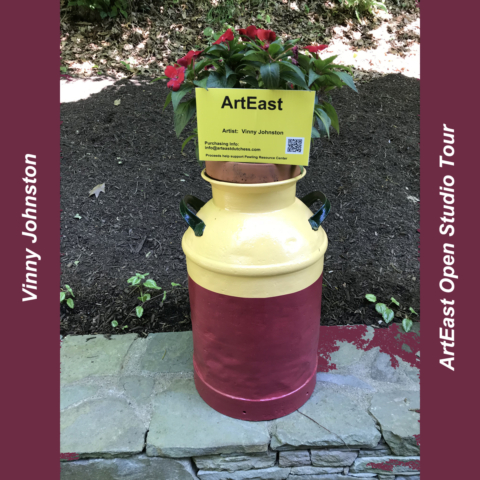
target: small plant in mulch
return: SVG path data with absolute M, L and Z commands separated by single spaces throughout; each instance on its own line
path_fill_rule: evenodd
M 143 317 L 146 303 L 155 299 L 162 297 L 160 307 L 162 307 L 167 297 L 167 294 L 171 291 L 164 290 L 162 294 L 154 296 L 147 290 L 155 291 L 162 290 L 153 279 L 145 279 L 150 273 L 140 274 L 142 273 L 137 273 L 126 281 L 132 287 L 132 293 L 137 291 L 138 296 L 137 299 L 140 305 L 136 305 L 132 311 L 128 314 L 126 319 L 135 312 L 136 317 L 139 319 Z M 179 283 L 171 282 L 172 289 L 182 287 Z M 112 327 L 116 328 L 120 325 L 116 319 L 111 322 Z M 122 325 L 120 329 L 124 330 L 129 327 L 127 325 Z
M 329 137 L 331 127 L 339 133 L 339 123 L 336 111 L 331 103 L 330 92 L 335 89 L 347 86 L 357 91 L 351 75 L 351 68 L 333 63 L 337 55 L 321 59 L 320 54 L 328 45 L 301 45 L 301 39 L 290 39 L 285 41 L 277 36 L 273 30 L 258 29 L 252 25 L 235 33 L 229 28 L 223 33 L 216 33 L 209 27 L 205 29 L 204 34 L 209 40 L 210 45 L 203 50 L 192 50 L 165 69 L 165 75 L 154 80 L 168 79 L 167 87 L 172 90 L 167 97 L 164 108 L 171 102 L 174 110 L 175 131 L 178 138 L 196 112 L 196 98 L 181 101 L 186 95 L 193 92 L 196 86 L 207 89 L 216 88 L 268 89 L 315 91 L 315 103 L 311 134 L 312 138 Z M 195 140 L 198 159 L 198 133 L 195 127 L 182 146 L 182 150 L 190 140 Z M 259 109 L 268 109 L 264 101 L 263 107 L 259 104 Z
M 137 288 L 139 291 L 139 296 L 137 297 L 141 304 L 135 307 L 135 312 L 137 317 L 140 318 L 142 317 L 144 310 L 144 304 L 149 301 L 160 296 L 152 297 L 150 293 L 145 290 L 161 290 L 161 286 L 160 288 L 153 279 L 146 279 L 149 273 L 142 274 L 136 273 L 137 274 L 126 281 L 136 290 Z M 166 291 L 163 294 L 163 302 L 166 297 Z
M 395 315 L 394 311 L 388 307 L 393 304 L 395 305 L 400 308 L 400 303 L 392 296 L 388 305 L 382 302 L 377 303 L 377 297 L 372 294 L 366 294 L 365 298 L 372 303 L 376 303 L 375 308 L 378 313 L 382 315 L 383 320 L 388 324 L 392 321 Z M 405 332 L 409 332 L 412 328 L 413 324 L 412 320 L 405 315 L 402 321 L 402 326 Z M 415 310 L 411 307 L 409 307 L 410 313 L 418 316 Z
M 65 304 L 71 309 L 75 308 L 74 307 L 74 302 L 72 297 L 74 297 L 75 296 L 72 289 L 69 285 L 64 285 L 64 289 L 60 289 L 60 305 Z

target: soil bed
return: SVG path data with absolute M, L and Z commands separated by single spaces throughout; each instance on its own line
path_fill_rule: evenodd
M 180 153 L 182 140 L 175 137 L 171 105 L 161 113 L 168 90 L 164 83 L 124 79 L 89 98 L 61 105 L 61 209 L 61 285 L 69 284 L 74 291 L 75 309 L 61 308 L 61 334 L 105 334 L 133 332 L 143 336 L 154 332 L 191 330 L 185 258 L 181 249 L 181 238 L 187 227 L 179 213 L 180 198 L 190 193 L 206 201 L 211 197 L 210 186 L 200 178 L 201 167 L 195 158 L 192 144 Z M 331 201 L 332 210 L 323 225 L 330 239 L 325 261 L 321 324 L 326 325 L 366 324 L 381 327 L 380 316 L 364 298 L 367 293 L 374 293 L 380 301 L 388 304 L 393 296 L 400 304 L 394 321 L 399 322 L 411 306 L 419 313 L 419 202 L 419 80 L 393 73 L 359 86 L 359 95 L 346 88 L 333 94 L 333 101 L 339 115 L 341 135 L 333 134 L 331 140 L 316 141 L 312 149 L 307 176 L 298 185 L 297 195 L 302 196 L 314 190 L 322 190 Z M 168 293 L 162 303 L 163 291 L 145 305 L 142 319 L 135 318 L 136 293 L 126 282 L 136 272 L 147 273 Z M 93 187 L 104 182 L 106 191 L 97 197 L 87 195 Z M 112 320 L 118 321 L 118 328 L 111 327 Z M 179 283 L 182 287 L 172 287 L 171 282 Z

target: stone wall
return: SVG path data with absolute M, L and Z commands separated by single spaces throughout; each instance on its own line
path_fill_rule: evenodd
M 419 479 L 419 422 L 420 416 L 418 367 L 393 354 L 383 353 L 380 348 L 359 348 L 358 341 L 339 341 L 332 356 L 336 367 L 317 374 L 317 387 L 306 404 L 288 416 L 267 422 L 247 422 L 224 416 L 212 409 L 199 397 L 193 382 L 191 332 L 150 335 L 146 340 L 133 335 L 68 337 L 62 342 L 61 405 L 61 480 L 254 480 L 369 480 Z M 375 335 L 367 329 L 366 344 Z M 405 339 L 399 339 L 408 348 L 416 348 Z
M 393 455 L 383 438 L 375 448 L 359 449 L 307 449 L 276 451 L 271 450 L 255 453 L 236 453 L 198 456 L 191 458 L 182 458 L 150 457 L 144 454 L 126 458 L 79 460 L 61 464 L 61 478 L 65 480 L 118 480 L 123 479 L 146 480 L 312 480 L 370 480 L 374 479 L 385 480 L 420 480 L 420 456 L 401 457 Z

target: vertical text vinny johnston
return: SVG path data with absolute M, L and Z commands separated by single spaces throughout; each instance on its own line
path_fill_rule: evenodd
M 21 235 L 24 236 L 29 240 L 31 246 L 37 242 L 37 235 L 34 233 L 37 229 L 37 202 L 36 155 L 27 154 L 25 157 L 25 177 L 22 179 L 25 184 L 25 211 L 21 216 L 26 219 L 24 228 Z M 26 257 L 26 268 L 25 283 L 22 284 L 22 300 L 23 302 L 37 299 L 36 291 L 37 289 L 37 266 L 42 257 L 27 247 L 25 255 Z
M 446 235 L 451 238 L 455 233 L 454 222 L 455 218 L 453 205 L 455 200 L 454 189 L 455 180 L 451 174 L 455 165 L 453 158 L 455 152 L 453 147 L 454 141 L 454 129 L 449 128 L 443 123 L 443 156 L 439 155 L 439 167 L 445 170 L 446 175 L 443 176 L 443 185 L 439 187 L 439 193 L 443 201 L 443 214 L 440 219 L 442 223 L 440 224 L 439 231 L 441 235 Z M 443 326 L 439 330 L 440 344 L 443 348 L 443 352 L 440 364 L 454 371 L 454 352 L 455 340 L 454 331 L 455 323 L 454 319 L 455 313 L 455 301 L 452 295 L 441 295 L 444 297 L 440 301 L 443 305 Z M 450 238 L 449 243 L 443 243 L 443 272 L 442 277 L 439 283 L 439 288 L 443 293 L 452 294 L 455 288 L 455 281 L 458 277 L 453 266 L 455 262 L 454 249 L 454 244 Z

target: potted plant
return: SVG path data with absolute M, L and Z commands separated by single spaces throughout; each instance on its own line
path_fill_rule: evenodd
M 191 50 L 174 65 L 166 68 L 165 75 L 159 78 L 168 79 L 167 87 L 171 89 L 167 97 L 164 108 L 173 103 L 175 131 L 178 138 L 196 114 L 196 98 L 184 99 L 186 95 L 193 92 L 196 87 L 208 89 L 216 88 L 271 89 L 305 90 L 316 92 L 311 138 L 329 137 L 331 127 L 339 134 L 339 123 L 337 114 L 330 100 L 330 92 L 345 85 L 357 91 L 350 73 L 350 67 L 333 63 L 337 55 L 322 59 L 319 55 L 328 45 L 314 45 L 302 46 L 299 39 L 282 40 L 271 30 L 257 29 L 254 25 L 234 33 L 230 28 L 221 34 L 215 34 L 210 27 L 203 32 L 210 40 L 210 44 L 206 49 L 197 51 Z M 257 164 L 242 163 L 241 168 L 233 162 L 206 161 L 206 173 L 213 178 L 228 181 L 243 181 L 247 178 L 254 182 L 272 181 L 290 178 L 299 174 L 300 168 L 293 166 L 265 164 L 260 171 Z M 198 159 L 198 130 L 194 127 L 182 145 L 182 151 L 189 142 L 194 140 L 196 154 Z

